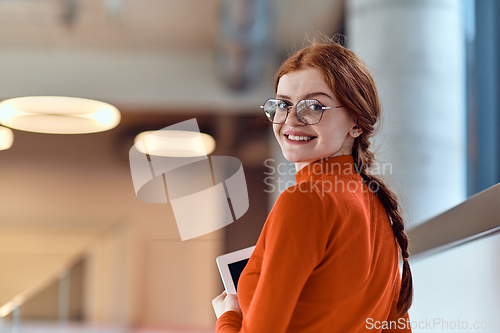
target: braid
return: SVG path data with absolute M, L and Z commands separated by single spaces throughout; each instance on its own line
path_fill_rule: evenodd
M 403 263 L 402 282 L 397 306 L 398 314 L 402 315 L 406 313 L 410 307 L 412 302 L 413 290 L 412 276 L 408 260 L 409 256 L 408 247 L 408 238 L 404 230 L 404 225 L 403 218 L 397 200 L 396 195 L 386 186 L 384 182 L 373 175 L 368 170 L 375 160 L 374 155 L 368 148 L 370 144 L 366 136 L 361 134 L 355 141 L 353 148 L 353 156 L 356 169 L 367 184 L 370 190 L 376 193 L 385 207 L 392 225 L 393 232 L 402 252 Z

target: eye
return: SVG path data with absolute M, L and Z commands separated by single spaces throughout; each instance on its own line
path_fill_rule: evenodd
M 310 105 L 309 108 L 312 111 L 320 111 L 324 108 L 323 107 L 321 104 L 318 103 L 314 103 Z
M 282 100 L 280 100 L 277 105 L 278 108 L 282 109 L 286 109 L 291 105 L 286 102 Z

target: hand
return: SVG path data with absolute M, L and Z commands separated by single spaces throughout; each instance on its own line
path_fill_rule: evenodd
M 212 304 L 217 317 L 218 318 L 225 312 L 230 310 L 238 312 L 242 317 L 242 314 L 237 297 L 236 295 L 230 294 L 228 296 L 225 290 L 219 295 L 213 299 Z

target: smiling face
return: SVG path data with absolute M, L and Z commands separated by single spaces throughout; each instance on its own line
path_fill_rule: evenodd
M 322 158 L 351 154 L 354 138 L 360 135 L 361 131 L 356 125 L 354 118 L 347 112 L 346 107 L 325 109 L 320 122 L 314 125 L 307 125 L 301 122 L 297 117 L 295 108 L 290 109 L 285 124 L 273 124 L 273 131 L 286 159 L 296 164 L 296 171 L 309 164 Z M 325 82 L 320 71 L 315 68 L 308 67 L 287 73 L 281 77 L 278 84 L 276 98 L 283 100 L 295 106 L 301 99 L 316 99 L 324 106 L 332 107 L 341 105 L 330 88 Z

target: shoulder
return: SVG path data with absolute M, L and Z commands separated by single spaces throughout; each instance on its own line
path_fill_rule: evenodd
M 317 184 L 313 182 L 306 181 L 289 187 L 282 192 L 279 196 L 276 202 L 276 205 L 286 205 L 303 206 L 318 205 L 318 206 L 322 204 L 322 199 L 320 193 L 317 188 Z
M 275 218 L 288 220 L 290 222 L 294 220 L 306 218 L 311 219 L 319 219 L 324 220 L 325 216 L 325 199 L 318 190 L 316 190 L 313 183 L 309 182 L 302 182 L 302 183 L 292 186 L 283 191 L 278 198 L 272 210 L 272 214 Z
M 276 242 L 287 242 L 292 241 L 303 242 L 307 239 L 312 241 L 315 244 L 323 244 L 327 229 L 326 222 L 328 219 L 324 203 L 319 193 L 310 187 L 304 185 L 301 187 L 295 185 L 288 188 L 280 194 L 268 218 L 268 237 Z
M 288 188 L 280 195 L 277 201 L 277 204 L 291 204 L 291 203 L 307 205 L 314 205 L 318 207 L 326 207 L 331 208 L 337 206 L 341 201 L 345 200 L 345 186 L 338 186 L 328 179 L 324 180 L 322 179 L 318 181 L 305 181 Z
M 282 192 L 282 195 L 287 196 L 311 196 L 313 197 L 318 194 L 317 191 L 317 186 L 315 185 L 316 181 L 304 181 L 302 182 L 289 187 Z

